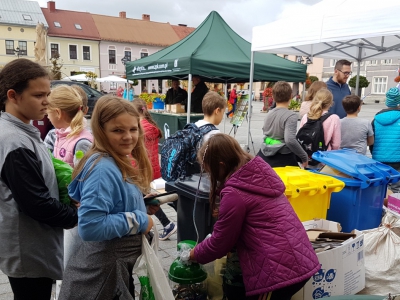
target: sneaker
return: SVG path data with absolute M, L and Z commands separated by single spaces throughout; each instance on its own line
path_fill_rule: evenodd
M 159 235 L 159 240 L 163 241 L 169 238 L 172 234 L 176 233 L 177 229 L 177 227 L 172 221 L 168 226 L 164 227 L 163 233 Z

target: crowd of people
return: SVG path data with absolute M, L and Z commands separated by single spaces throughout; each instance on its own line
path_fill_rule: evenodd
M 150 181 L 161 177 L 158 147 L 162 132 L 151 117 L 144 100 L 105 95 L 95 105 L 89 128 L 84 117 L 87 111 L 87 96 L 79 86 L 59 86 L 51 90 L 48 72 L 38 64 L 26 59 L 17 59 L 7 64 L 0 72 L 0 141 L 0 261 L 0 270 L 8 276 L 15 299 L 50 299 L 53 280 L 63 280 L 57 295 L 58 299 L 134 299 L 133 267 L 142 250 L 142 239 L 152 240 L 153 214 L 164 225 L 160 240 L 168 239 L 177 229 L 177 225 L 169 219 L 158 205 L 145 205 L 144 198 L 150 195 Z M 202 137 L 197 154 L 198 172 L 208 172 L 210 182 L 210 211 L 217 220 L 211 237 L 196 245 L 190 254 L 190 259 L 204 264 L 226 255 L 232 272 L 224 275 L 223 287 L 226 299 L 254 299 L 289 300 L 321 267 L 301 223 L 285 195 L 285 186 L 272 167 L 299 166 L 309 168 L 310 157 L 297 138 L 298 114 L 288 109 L 292 94 L 291 86 L 285 82 L 276 82 L 272 92 L 276 107 L 270 110 L 264 119 L 262 147 L 255 157 L 243 151 L 235 139 L 215 128 L 223 120 L 227 105 L 225 98 L 207 88 L 199 76 L 193 76 L 194 89 L 191 93 L 191 112 L 204 113 L 204 119 L 195 123 L 196 127 L 210 126 L 214 128 Z M 300 128 L 321 120 L 326 151 L 349 147 L 365 155 L 369 145 L 373 158 L 400 170 L 400 152 L 396 142 L 400 137 L 400 93 L 398 87 L 390 88 L 386 95 L 387 108 L 377 113 L 372 123 L 358 117 L 363 103 L 359 97 L 351 94 L 346 82 L 351 73 L 351 63 L 343 60 L 337 62 L 334 75 L 327 83 L 315 82 L 310 86 L 307 98 L 301 108 Z M 68 187 L 71 204 L 61 204 L 52 156 L 73 167 L 72 180 Z M 187 92 L 178 86 L 180 81 L 174 80 L 165 100 L 168 104 L 187 103 Z M 30 124 L 34 120 L 41 120 L 46 114 L 54 127 L 42 141 L 38 128 Z M 237 99 L 235 84 L 229 98 L 234 110 Z M 391 187 L 394 192 L 400 191 L 400 183 Z M 77 152 L 84 153 L 78 160 Z

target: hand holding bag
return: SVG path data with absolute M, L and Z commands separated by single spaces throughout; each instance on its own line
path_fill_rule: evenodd
M 142 236 L 142 253 L 137 260 L 133 270 L 138 276 L 142 286 L 140 297 L 141 300 L 175 300 L 161 264 L 158 258 L 158 245 L 159 237 L 154 223 L 153 227 L 154 235 L 150 245 L 145 235 Z

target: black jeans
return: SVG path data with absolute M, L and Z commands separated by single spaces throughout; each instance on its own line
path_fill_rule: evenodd
M 40 278 L 18 278 L 8 277 L 14 296 L 14 300 L 46 300 L 51 298 L 51 295 L 53 279 L 44 277 Z
M 297 162 L 296 156 L 293 153 L 285 154 L 278 153 L 272 156 L 266 156 L 262 153 L 261 149 L 256 155 L 260 157 L 266 162 L 273 168 L 277 167 L 294 166 L 299 166 Z
M 285 287 L 272 292 L 272 296 L 268 299 L 273 300 L 291 300 L 292 296 L 296 294 L 307 282 L 309 279 L 305 280 L 305 281 Z M 245 298 L 248 300 L 256 300 L 263 299 L 263 295 L 258 295 L 256 296 L 252 296 Z M 269 297 L 265 297 L 266 300 Z
M 170 223 L 170 221 L 163 211 L 161 207 L 160 208 L 154 215 L 158 218 L 164 228 L 165 227 Z

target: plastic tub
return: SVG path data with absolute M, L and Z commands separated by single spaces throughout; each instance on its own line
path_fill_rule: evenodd
M 274 168 L 275 171 L 284 183 L 286 188 L 285 193 L 294 210 L 301 221 L 307 221 L 316 218 L 326 219 L 332 193 L 341 191 L 344 187 L 344 183 L 342 181 L 329 176 L 309 172 L 296 167 L 280 167 L 278 168 Z
M 338 222 L 342 225 L 343 232 L 349 232 L 355 229 L 364 230 L 378 227 L 381 221 L 383 201 L 385 197 L 388 183 L 394 183 L 400 180 L 400 173 L 389 166 L 383 164 L 349 149 L 338 150 L 314 153 L 313 158 L 329 166 L 321 169 L 318 173 L 328 175 L 341 180 L 345 183 L 345 188 L 340 192 L 332 195 L 330 207 L 328 211 L 327 218 L 332 221 Z

